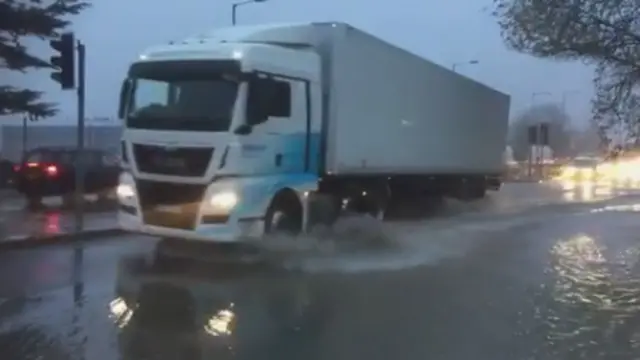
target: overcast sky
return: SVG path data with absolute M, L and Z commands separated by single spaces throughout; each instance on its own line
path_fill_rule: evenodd
M 553 94 L 536 96 L 536 103 L 560 101 L 563 92 L 574 92 L 568 98 L 567 109 L 577 125 L 586 124 L 589 114 L 589 100 L 592 95 L 592 70 L 579 63 L 560 63 L 537 59 L 507 50 L 500 37 L 497 23 L 484 8 L 491 5 L 491 0 L 396 0 L 392 1 L 338 0 L 271 0 L 267 2 L 243 6 L 238 9 L 238 25 L 274 22 L 343 21 L 445 66 L 470 60 L 478 60 L 478 65 L 459 65 L 458 72 L 511 95 L 513 115 L 531 105 L 532 92 L 549 92 Z M 87 47 L 87 116 L 103 117 L 108 116 L 115 117 L 119 87 L 128 65 L 147 46 L 178 39 L 207 29 L 230 26 L 231 0 L 193 0 L 171 1 L 147 0 L 95 0 L 93 7 L 74 19 L 74 31 Z M 48 71 L 43 70 L 26 75 L 12 74 L 1 76 L 14 84 L 30 86 L 47 92 L 49 99 L 60 103 L 62 116 L 69 122 L 75 115 L 75 92 L 62 92 L 49 77 Z M 28 45 L 38 54 L 47 59 L 51 54 L 47 43 L 35 40 Z

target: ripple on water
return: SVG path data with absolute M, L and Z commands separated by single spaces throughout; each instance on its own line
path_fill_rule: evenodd
M 548 337 L 545 352 L 556 358 L 580 358 L 589 359 L 618 358 L 631 359 L 640 357 L 640 282 L 637 264 L 640 246 L 636 246 L 610 258 L 607 249 L 597 243 L 593 237 L 582 234 L 558 242 L 552 249 L 552 262 L 548 272 L 556 279 L 550 291 L 550 301 L 540 314 L 547 327 Z

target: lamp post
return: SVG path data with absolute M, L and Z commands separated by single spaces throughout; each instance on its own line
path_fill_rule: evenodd
M 461 62 L 453 63 L 451 69 L 451 70 L 455 72 L 457 67 L 461 65 L 475 65 L 479 63 L 479 61 L 477 60 L 470 60 L 465 62 Z
M 235 26 L 237 17 L 236 18 L 237 9 L 238 7 L 254 3 L 260 3 L 268 1 L 266 0 L 247 0 L 238 2 L 232 4 L 232 25 Z

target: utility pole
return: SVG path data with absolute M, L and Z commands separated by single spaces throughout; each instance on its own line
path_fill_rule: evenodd
M 84 129 L 85 107 L 85 65 L 86 61 L 85 46 L 80 41 L 76 41 L 73 33 L 64 33 L 59 39 L 50 40 L 50 46 L 57 54 L 51 57 L 50 62 L 54 72 L 50 75 L 54 81 L 60 84 L 63 90 L 70 90 L 75 88 L 77 93 L 77 114 L 78 118 L 77 131 L 77 146 L 75 164 L 75 232 L 81 232 L 84 227 L 84 215 L 83 211 L 84 199 L 84 178 L 86 163 L 84 152 Z M 81 243 L 76 243 L 74 247 L 73 260 L 73 297 L 75 306 L 81 306 L 84 288 L 82 276 L 83 264 L 83 247 Z M 79 310 L 74 310 L 73 324 L 79 327 Z M 77 58 L 77 85 L 76 82 L 76 54 Z
M 75 179 L 75 230 L 79 232 L 83 230 L 84 226 L 84 183 L 86 162 L 87 160 L 84 153 L 85 115 L 85 63 L 86 59 L 85 52 L 85 45 L 79 41 L 77 42 L 78 70 L 77 99 L 77 153 Z
M 75 228 L 76 232 L 81 232 L 84 228 L 84 181 L 87 162 L 88 160 L 84 153 L 85 111 L 85 74 L 86 70 L 85 66 L 86 62 L 85 45 L 78 40 L 76 49 L 78 58 L 77 110 L 78 121 L 77 128 L 77 151 L 75 181 Z M 78 305 L 82 303 L 84 285 L 83 272 L 83 244 L 78 242 L 74 244 L 73 267 L 74 281 L 73 292 L 74 304 Z

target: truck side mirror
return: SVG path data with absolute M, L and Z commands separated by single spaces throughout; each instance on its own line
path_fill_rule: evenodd
M 120 91 L 118 111 L 118 118 L 122 119 L 124 118 L 126 114 L 127 102 L 131 87 L 131 82 L 129 79 L 125 79 L 122 83 Z
M 247 135 L 251 133 L 252 131 L 252 126 L 248 124 L 241 124 L 243 125 L 239 125 L 234 131 L 235 134 L 240 135 Z

